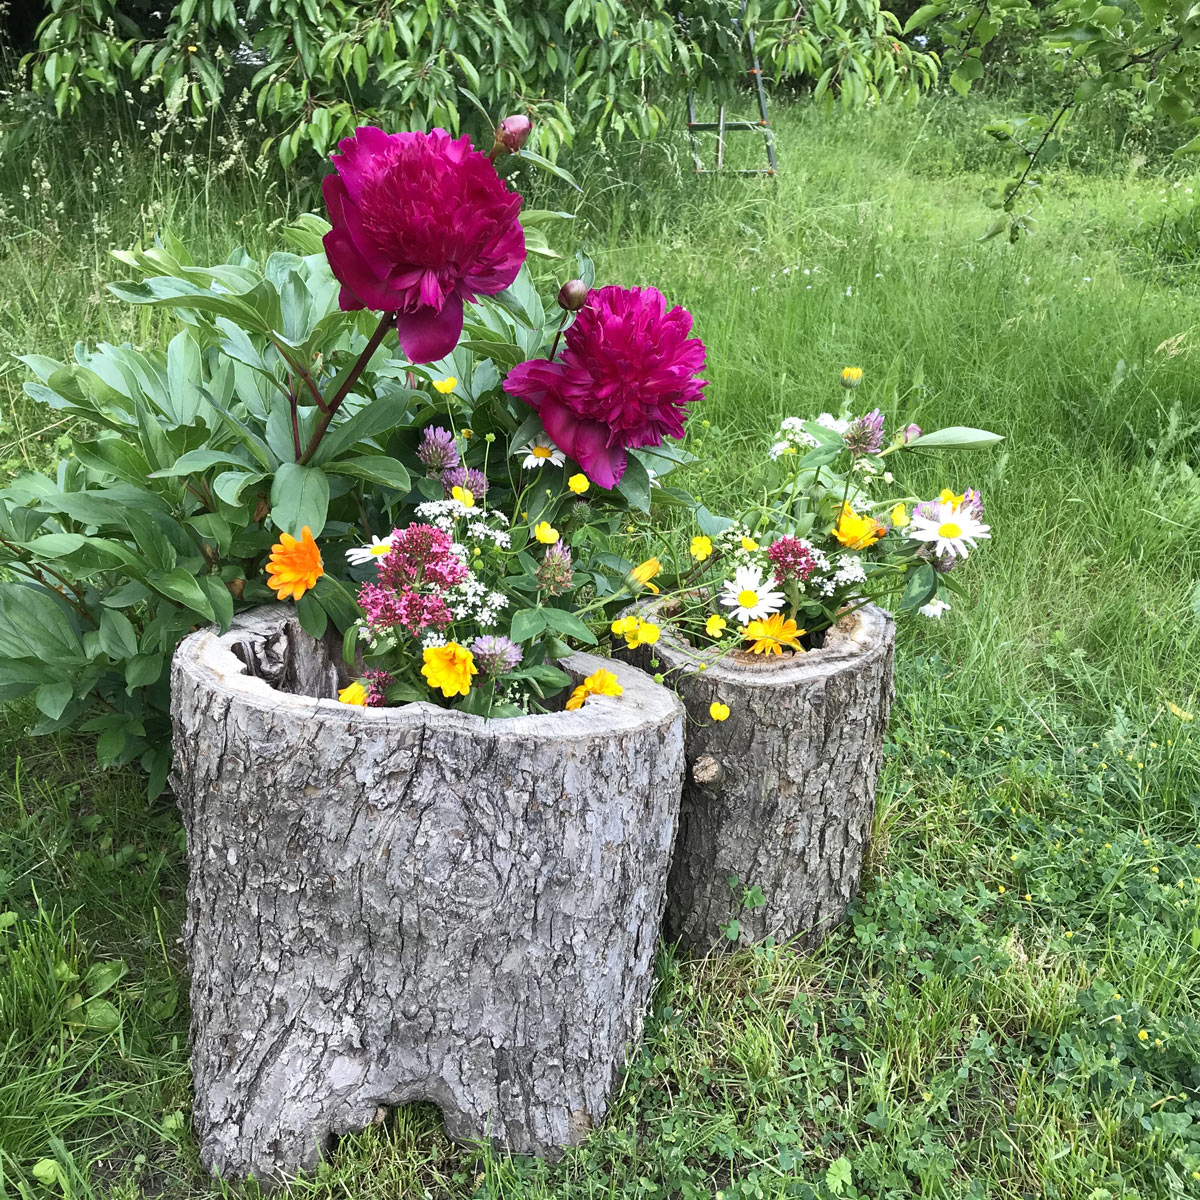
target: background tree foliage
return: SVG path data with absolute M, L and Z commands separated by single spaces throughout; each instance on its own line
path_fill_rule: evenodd
M 357 124 L 374 120 L 392 128 L 444 128 L 482 133 L 494 118 L 517 110 L 537 117 L 537 148 L 552 156 L 582 133 L 653 138 L 668 121 L 664 107 L 691 83 L 713 98 L 728 95 L 745 76 L 746 62 L 736 0 L 554 0 L 510 7 L 504 0 L 391 0 L 369 4 L 346 0 L 182 0 L 172 6 L 153 0 L 51 0 L 27 61 L 34 88 L 51 99 L 60 117 L 98 94 L 160 94 L 168 109 L 202 114 L 246 88 L 269 134 L 261 147 L 287 165 L 308 149 L 324 155 Z M 803 82 L 819 96 L 850 106 L 872 99 L 913 98 L 936 78 L 936 59 L 902 43 L 898 20 L 875 0 L 782 1 L 749 5 L 742 24 L 755 29 L 764 67 L 778 81 Z

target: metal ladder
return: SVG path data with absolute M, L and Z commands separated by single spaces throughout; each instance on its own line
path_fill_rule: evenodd
M 693 144 L 694 172 L 699 175 L 724 171 L 725 132 L 759 132 L 765 136 L 767 164 L 765 168 L 742 168 L 730 172 L 738 174 L 775 176 L 778 171 L 773 132 L 770 123 L 760 64 L 755 49 L 754 30 L 749 28 L 746 33 L 748 72 L 754 84 L 760 117 L 758 121 L 726 119 L 726 105 L 720 104 L 716 122 L 696 121 L 695 88 L 689 90 L 687 128 Z M 698 132 L 717 132 L 716 168 L 705 168 L 699 150 Z M 741 19 L 733 21 L 734 31 L 741 32 Z M 740 17 L 745 17 L 746 0 L 741 0 Z

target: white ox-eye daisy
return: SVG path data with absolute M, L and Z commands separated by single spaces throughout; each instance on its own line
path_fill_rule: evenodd
M 754 564 L 736 568 L 733 578 L 724 582 L 720 600 L 721 604 L 732 610 L 732 615 L 743 625 L 755 620 L 767 617 L 779 611 L 784 603 L 783 592 L 771 591 L 769 584 L 764 584 L 762 569 Z
M 525 455 L 522 464 L 523 469 L 532 470 L 547 464 L 554 467 L 562 467 L 565 462 L 565 454 L 557 448 L 549 438 L 541 434 L 521 448 L 517 453 Z
M 913 513 L 909 527 L 905 529 L 905 535 L 912 539 L 934 544 L 932 549 L 936 555 L 948 554 L 964 560 L 969 556 L 969 548 L 974 548 L 977 540 L 990 538 L 990 526 L 984 524 L 971 514 L 964 511 L 961 505 L 957 510 L 952 502 L 946 501 L 932 506 L 923 504 Z
M 376 559 L 386 556 L 392 549 L 391 534 L 383 538 L 373 536 L 370 544 L 351 548 L 345 552 L 350 564 L 357 566 L 365 565 Z

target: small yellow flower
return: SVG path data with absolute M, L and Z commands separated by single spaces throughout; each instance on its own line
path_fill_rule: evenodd
M 651 557 L 633 568 L 630 572 L 630 576 L 639 584 L 654 594 L 658 594 L 660 589 L 650 581 L 662 571 L 662 565 L 658 557 Z
M 474 431 L 469 428 L 463 428 L 460 432 L 461 437 L 467 440 L 471 439 L 474 435 Z
M 731 710 L 727 705 L 719 701 L 715 701 L 710 704 L 709 711 L 711 719 L 717 722 L 723 722 L 730 716 Z
M 366 706 L 367 690 L 360 682 L 355 681 L 338 692 L 338 700 L 345 704 L 357 706 Z
M 1026 902 L 1030 902 L 1032 899 L 1031 894 L 1027 893 L 1023 897 Z
M 546 521 L 541 521 L 533 528 L 533 535 L 538 542 L 545 545 L 552 545 L 558 542 L 560 538 L 559 532 Z
M 1138 1040 L 1144 1042 L 1149 1039 L 1149 1035 L 1148 1030 L 1142 1029 L 1138 1031 L 1137 1036 Z
M 198 46 L 193 44 L 189 44 L 186 49 L 190 52 L 198 52 Z
M 1179 706 L 1172 702 L 1168 702 L 1167 707 L 1170 712 L 1180 720 L 1184 722 L 1190 722 L 1194 720 L 1194 713 L 1184 710 Z
M 633 615 L 629 615 L 617 619 L 613 621 L 610 628 L 613 634 L 618 636 L 625 637 L 636 630 L 639 618 Z
M 854 513 L 847 503 L 841 509 L 833 533 L 837 540 L 845 547 L 857 550 L 865 549 L 875 544 L 886 531 L 884 526 L 871 517 Z
M 624 690 L 613 673 L 604 668 L 601 668 L 587 677 L 573 691 L 565 706 L 568 711 L 578 710 L 591 696 L 605 696 L 620 697 Z
M 628 649 L 634 649 L 642 645 L 653 645 L 659 640 L 661 633 L 659 626 L 635 616 L 627 616 L 614 621 L 611 626 L 613 633 L 624 638 Z
M 1063 934 L 1066 939 L 1070 939 L 1073 937 L 1073 933 L 1071 931 L 1067 931 Z
M 706 634 L 714 639 L 718 639 L 723 636 L 728 624 L 727 620 L 722 616 L 718 614 L 713 614 L 708 617 L 705 627 Z
M 759 544 L 753 539 L 749 537 L 742 537 L 740 541 L 741 547 L 744 551 L 751 552 L 755 551 L 759 548 Z
M 848 389 L 852 389 L 857 387 L 861 384 L 863 377 L 863 368 L 855 366 L 847 366 L 842 369 L 840 379 L 842 386 Z
M 659 626 L 653 623 L 644 621 L 640 623 L 637 633 L 639 645 L 653 645 L 659 640 L 661 632 Z
M 459 486 L 454 486 L 451 491 L 451 497 L 468 509 L 474 508 L 475 498 L 473 493 L 469 489 Z
M 1114 992 L 1112 998 L 1114 1001 L 1118 1001 L 1122 999 L 1122 995 L 1118 992 Z
M 1002 885 L 998 885 L 998 894 L 1002 895 L 1006 893 L 1006 888 Z
M 424 665 L 421 672 L 431 689 L 440 689 L 445 697 L 449 698 L 458 695 L 466 696 L 470 690 L 472 677 L 478 673 L 471 651 L 457 643 L 451 642 L 446 645 L 426 648 L 423 653 Z
M 956 494 L 951 489 L 943 488 L 939 494 L 940 501 L 944 503 L 950 503 L 956 509 L 962 502 L 966 494 Z
M 567 485 L 571 492 L 577 495 L 583 495 L 590 489 L 590 482 L 584 473 L 576 473 L 567 480 Z
M 901 529 L 906 527 L 911 523 L 911 519 L 903 502 L 896 504 L 892 509 L 890 515 L 891 522 L 895 528 Z
M 458 381 L 456 377 L 451 376 L 444 379 L 432 381 L 434 389 L 444 395 L 451 393 L 457 385 Z
M 690 552 L 692 557 L 699 562 L 708 558 L 713 552 L 713 544 L 710 538 L 704 535 L 697 535 L 692 538 L 690 544 Z

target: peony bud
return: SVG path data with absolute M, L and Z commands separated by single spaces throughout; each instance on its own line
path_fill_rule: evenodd
M 584 308 L 588 295 L 588 288 L 581 279 L 575 278 L 565 283 L 559 291 L 557 299 L 561 308 L 567 312 L 577 312 Z
M 496 128 L 493 153 L 507 152 L 512 153 L 519 152 L 526 142 L 532 129 L 532 123 L 529 117 L 524 115 L 512 115 L 503 119 Z

